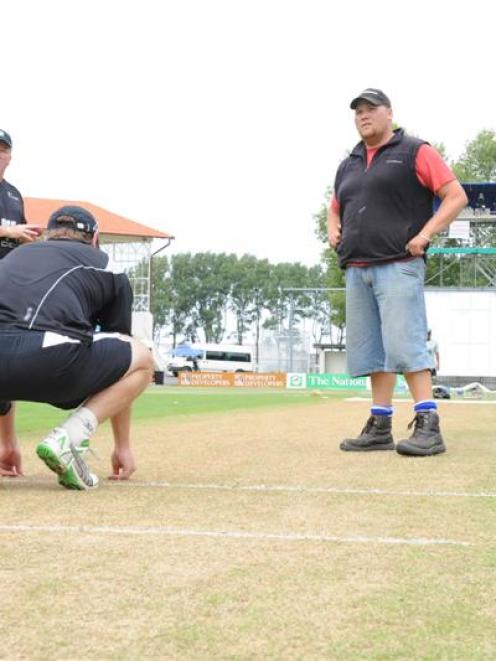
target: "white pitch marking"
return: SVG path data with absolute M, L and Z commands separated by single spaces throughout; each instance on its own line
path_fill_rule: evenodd
M 214 490 L 236 492 L 256 492 L 261 493 L 268 492 L 291 493 L 324 493 L 340 495 L 369 495 L 405 497 L 423 497 L 432 498 L 436 497 L 461 498 L 496 498 L 496 492 L 421 491 L 397 491 L 371 487 L 367 488 L 335 487 L 308 487 L 297 485 L 234 485 L 209 483 L 176 483 L 164 481 L 143 481 L 131 480 L 129 481 L 103 481 L 99 484 L 104 488 L 130 488 L 134 487 L 143 488 L 152 488 L 198 490 Z M 33 479 L 20 477 L 15 479 L 6 478 L 0 481 L 0 486 L 21 488 L 26 485 L 55 486 L 47 480 Z
M 496 400 L 475 400 L 453 399 L 448 400 L 439 400 L 442 405 L 447 404 L 456 404 L 491 405 L 496 405 Z M 342 401 L 351 402 L 370 402 L 373 400 L 371 398 L 361 397 L 350 397 L 345 399 Z M 392 398 L 394 403 L 407 403 L 411 404 L 414 400 L 410 399 Z
M 154 535 L 188 537 L 199 537 L 289 541 L 307 541 L 341 543 L 404 545 L 422 546 L 431 545 L 473 546 L 473 543 L 464 541 L 444 539 L 380 537 L 322 535 L 312 534 L 284 533 L 273 533 L 234 531 L 198 530 L 164 527 L 108 526 L 91 526 L 87 525 L 73 526 L 54 525 L 2 524 L 0 528 L 0 532 L 13 533 L 47 533 L 70 534 L 99 534 L 122 535 Z
M 124 487 L 144 487 L 172 489 L 210 490 L 260 492 L 315 493 L 368 495 L 402 496 L 413 497 L 439 497 L 478 498 L 496 498 L 496 492 L 461 492 L 439 491 L 396 491 L 377 488 L 366 488 L 360 489 L 356 488 L 324 487 L 310 487 L 286 485 L 233 485 L 190 483 L 174 483 L 163 481 L 140 482 L 136 481 L 115 481 L 113 485 Z

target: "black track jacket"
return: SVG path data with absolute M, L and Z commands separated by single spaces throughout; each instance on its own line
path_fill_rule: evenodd
M 0 330 L 21 329 L 56 332 L 86 342 L 91 342 L 95 327 L 99 326 L 101 331 L 131 334 L 132 289 L 126 274 L 116 274 L 106 270 L 109 260 L 108 255 L 92 246 L 74 240 L 62 239 L 51 240 L 21 245 L 0 261 Z
M 24 214 L 24 203 L 20 192 L 13 186 L 4 179 L 0 181 L 0 224 L 4 227 L 20 224 L 25 224 L 26 220 Z M 18 241 L 4 237 L 0 237 L 0 259 L 10 252 L 14 248 L 21 244 Z

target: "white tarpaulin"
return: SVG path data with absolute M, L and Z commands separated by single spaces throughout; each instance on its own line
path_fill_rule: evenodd
M 426 303 L 428 324 L 432 331 L 432 337 L 439 343 L 440 363 L 440 374 L 448 376 L 496 376 L 496 291 L 449 291 L 445 289 L 426 289 Z

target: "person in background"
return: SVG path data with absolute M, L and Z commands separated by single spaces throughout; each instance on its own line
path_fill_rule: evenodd
M 425 254 L 433 237 L 449 225 L 467 204 L 467 196 L 453 173 L 436 150 L 423 140 L 409 136 L 401 129 L 393 129 L 393 114 L 390 99 L 381 89 L 368 88 L 352 99 L 350 106 L 355 114 L 355 124 L 361 140 L 338 168 L 328 216 L 329 245 L 336 249 L 341 267 L 346 270 L 346 337 L 348 372 L 353 377 L 370 375 L 373 402 L 367 423 L 358 437 L 344 439 L 339 447 L 345 451 L 395 450 L 392 432 L 392 397 L 397 373 L 404 374 L 414 401 L 413 434 L 396 445 L 399 454 L 418 456 L 439 454 L 445 451 L 436 404 L 432 395 L 431 362 L 426 345 L 427 328 L 424 295 Z M 438 210 L 433 213 L 433 199 L 436 194 L 441 200 Z
M 427 334 L 427 349 L 429 354 L 431 358 L 431 364 L 432 366 L 430 370 L 432 376 L 435 377 L 440 369 L 440 365 L 439 348 L 438 344 L 436 340 L 432 339 L 432 332 L 430 328 Z
M 23 198 L 18 189 L 4 179 L 4 174 L 11 161 L 12 153 L 12 140 L 10 135 L 0 128 L 0 260 L 21 244 L 34 241 L 40 234 L 42 230 L 40 226 L 26 223 Z M 0 418 L 0 475 L 14 477 L 22 474 L 21 456 L 15 431 L 15 404 L 10 402 L 0 402 L 0 412 L 4 413 Z

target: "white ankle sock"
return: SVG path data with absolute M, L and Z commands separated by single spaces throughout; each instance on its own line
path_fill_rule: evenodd
M 98 425 L 98 421 L 96 417 L 90 409 L 84 407 L 80 407 L 67 418 L 61 426 L 63 428 L 67 431 L 70 441 L 76 445 L 89 438 L 93 435 Z

